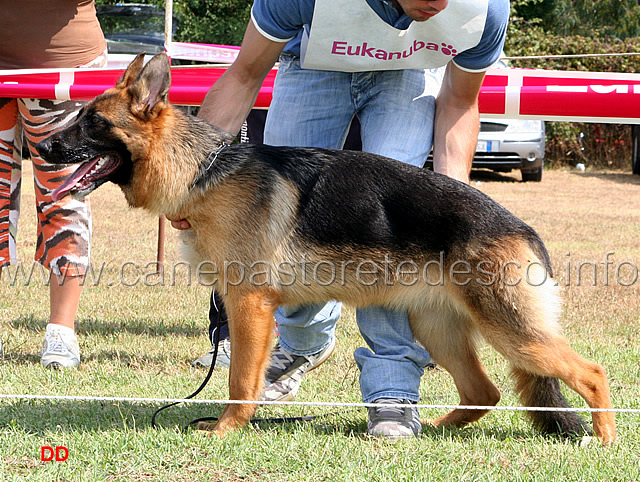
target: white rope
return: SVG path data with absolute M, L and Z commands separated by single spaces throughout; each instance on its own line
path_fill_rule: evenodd
M 631 52 L 627 53 L 607 53 L 585 54 L 566 54 L 550 55 L 528 56 L 516 56 L 512 57 L 508 56 L 501 57 L 501 59 L 510 60 L 517 60 L 540 59 L 547 59 L 570 58 L 579 58 L 602 57 L 631 56 L 636 56 L 640 55 L 640 52 Z
M 451 410 L 456 409 L 477 410 L 512 411 L 564 412 L 586 412 L 590 413 L 597 412 L 632 413 L 640 414 L 640 409 L 634 409 L 630 408 L 622 409 L 576 408 L 570 407 L 530 407 L 457 405 L 399 404 L 362 403 L 352 402 L 306 402 L 284 401 L 257 401 L 235 400 L 209 400 L 187 399 L 148 398 L 112 397 L 86 396 L 44 395 L 12 394 L 0 394 L 0 399 L 11 400 L 9 399 L 38 400 L 90 401 L 128 402 L 135 403 L 185 403 L 208 404 L 249 404 L 287 406 L 319 406 L 342 407 L 358 407 L 362 408 L 375 407 L 407 407 L 427 409 L 444 409 Z

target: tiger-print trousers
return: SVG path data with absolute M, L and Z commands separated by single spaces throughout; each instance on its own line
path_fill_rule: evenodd
M 74 120 L 83 103 L 71 100 L 61 101 L 38 99 L 16 99 L 0 98 L 0 268 L 17 261 L 16 239 L 20 209 L 20 197 L 22 174 L 22 149 L 23 131 L 33 165 L 37 218 L 37 234 L 35 260 L 58 276 L 76 276 L 85 274 L 90 260 L 91 226 L 90 200 L 80 201 L 67 196 L 54 203 L 51 194 L 77 166 L 73 165 L 55 165 L 43 162 L 34 147 L 40 140 L 61 129 Z M 106 54 L 82 67 L 100 67 L 106 64 Z
M 90 206 L 87 198 L 84 202 L 66 196 L 54 203 L 50 195 L 77 166 L 48 164 L 39 157 L 34 147 L 38 142 L 74 119 L 82 104 L 74 101 L 56 101 L 37 99 L 0 99 L 0 267 L 17 262 L 16 239 L 20 209 L 20 198 L 22 175 L 22 144 L 21 133 L 23 128 L 33 166 L 37 219 L 37 235 L 35 259 L 56 275 L 75 276 L 84 274 L 89 262 L 91 230 Z

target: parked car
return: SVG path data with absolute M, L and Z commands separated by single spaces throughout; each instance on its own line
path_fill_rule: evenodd
M 126 68 L 135 55 L 143 51 L 148 54 L 147 60 L 150 56 L 164 51 L 164 30 L 165 14 L 164 9 L 158 6 L 149 4 L 124 3 L 122 4 L 96 6 L 97 16 L 106 38 L 109 57 L 108 64 L 110 68 Z M 174 16 L 173 29 L 175 34 L 176 22 Z
M 543 121 L 535 120 L 505 119 L 489 119 L 481 118 L 480 130 L 473 164 L 474 168 L 487 168 L 500 172 L 509 172 L 513 169 L 520 169 L 523 181 L 531 181 L 540 182 L 542 178 L 545 150 L 545 126 Z

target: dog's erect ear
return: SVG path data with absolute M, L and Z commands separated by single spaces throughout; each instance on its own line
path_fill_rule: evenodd
M 127 86 L 130 93 L 133 98 L 132 111 L 136 116 L 146 119 L 154 118 L 165 106 L 168 100 L 168 94 L 171 81 L 171 75 L 169 59 L 166 54 L 162 53 L 154 56 L 139 72 L 136 77 L 134 82 Z M 125 75 L 125 79 L 129 71 L 134 65 L 142 61 L 137 57 L 130 66 Z
M 122 77 L 116 84 L 116 88 L 125 88 L 132 84 L 138 76 L 143 67 L 144 62 L 145 52 L 141 52 L 143 53 L 138 54 L 134 60 L 130 63 Z

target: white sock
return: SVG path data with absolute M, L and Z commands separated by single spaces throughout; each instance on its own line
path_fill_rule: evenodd
M 58 330 L 64 334 L 75 336 L 75 332 L 74 329 L 70 328 L 69 327 L 57 324 L 48 323 L 46 329 L 47 332 L 50 332 L 52 330 Z

